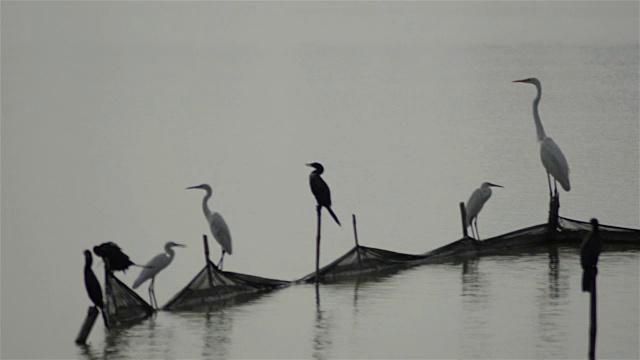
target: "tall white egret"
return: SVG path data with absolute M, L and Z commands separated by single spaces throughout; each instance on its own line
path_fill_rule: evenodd
M 583 269 L 582 290 L 584 292 L 591 292 L 595 283 L 597 272 L 597 265 L 602 246 L 602 240 L 599 231 L 599 225 L 597 219 L 591 219 L 592 229 L 585 238 L 581 244 L 580 255 L 581 265 Z
M 545 132 L 540 119 L 538 111 L 538 107 L 541 97 L 541 82 L 536 78 L 529 78 L 527 79 L 512 81 L 515 83 L 527 83 L 535 85 L 537 90 L 537 95 L 533 102 L 533 115 L 537 133 L 537 138 L 540 145 L 540 156 L 543 165 L 547 171 L 550 197 L 553 197 L 550 175 L 554 178 L 555 195 L 557 192 L 557 183 L 558 181 L 566 192 L 570 191 L 569 168 L 566 158 L 559 147 L 551 138 L 546 136 Z
M 315 162 L 316 163 L 306 164 L 306 165 L 314 168 L 309 177 L 311 190 L 317 201 L 317 205 L 320 207 L 325 207 L 336 222 L 340 227 L 341 224 L 337 217 L 331 208 L 331 199 L 330 190 L 326 182 L 322 179 L 321 175 L 324 171 L 324 167 L 319 163 Z
M 232 254 L 232 240 L 228 226 L 221 214 L 217 212 L 213 212 L 209 209 L 208 202 L 212 195 L 212 188 L 207 184 L 201 184 L 201 185 L 189 187 L 186 189 L 202 189 L 206 191 L 206 193 L 203 199 L 202 206 L 204 215 L 209 225 L 212 234 L 215 239 L 220 245 L 222 249 L 222 255 L 218 264 L 218 268 L 222 269 L 223 260 L 225 253 Z
M 85 260 L 84 275 L 85 287 L 87 291 L 89 298 L 91 299 L 95 306 L 99 308 L 102 315 L 104 321 L 105 327 L 109 328 L 107 321 L 106 315 L 104 311 L 104 307 L 103 294 L 101 286 L 91 267 L 92 265 L 92 256 L 89 250 L 84 251 Z
M 480 187 L 473 191 L 470 197 L 465 206 L 466 218 L 466 226 L 471 227 L 472 233 L 476 239 L 480 240 L 477 224 L 477 218 L 479 213 L 486 202 L 488 201 L 492 194 L 490 187 L 503 187 L 503 186 L 494 184 L 489 182 L 483 182 Z M 475 236 L 473 233 L 474 230 L 473 225 L 475 219 Z
M 165 253 L 159 254 L 153 258 L 146 264 L 133 284 L 134 289 L 138 288 L 141 284 L 150 279 L 152 280 L 148 290 L 150 298 L 151 305 L 158 309 L 157 302 L 154 291 L 154 284 L 156 275 L 171 263 L 175 255 L 173 247 L 185 247 L 185 245 L 174 243 L 176 242 L 167 242 L 164 247 Z

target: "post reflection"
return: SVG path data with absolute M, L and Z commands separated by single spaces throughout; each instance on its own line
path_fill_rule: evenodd
M 317 359 L 326 359 L 332 343 L 331 340 L 331 328 L 330 319 L 325 311 L 321 306 L 319 286 L 316 284 L 315 288 L 316 300 L 315 298 L 316 303 L 314 323 L 313 348 L 312 358 Z
M 550 244 L 546 249 L 548 256 L 547 277 L 542 277 L 537 286 L 537 290 L 536 303 L 539 310 L 537 326 L 537 331 L 540 341 L 536 342 L 537 346 L 536 351 L 540 357 L 562 357 L 563 350 L 563 346 L 569 338 L 565 325 L 558 322 L 564 306 L 568 303 L 569 273 L 563 270 L 563 265 L 559 260 L 559 251 L 556 245 Z
M 480 258 L 474 257 L 463 260 L 462 266 L 462 306 L 464 315 L 462 327 L 463 337 L 469 340 L 462 343 L 463 353 L 468 354 L 476 354 L 476 358 L 481 354 L 487 354 L 490 346 L 489 339 L 480 335 L 486 333 L 484 330 L 488 325 L 486 314 L 486 310 L 489 304 L 488 290 L 489 286 L 489 279 L 479 270 Z
M 215 311 L 210 311 L 205 314 L 203 338 L 202 358 L 215 359 L 225 359 L 229 357 L 228 353 L 230 341 L 230 334 L 232 333 L 233 325 L 233 317 L 227 315 L 224 310 L 219 310 Z

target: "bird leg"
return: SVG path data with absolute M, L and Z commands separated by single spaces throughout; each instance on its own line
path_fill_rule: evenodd
M 553 197 L 552 188 L 550 179 L 550 175 L 551 174 L 547 173 L 549 189 L 549 194 L 551 199 Z M 556 190 L 557 192 L 557 187 Z M 554 180 L 555 182 L 555 179 Z
M 149 292 L 150 299 L 151 305 L 155 309 L 157 309 L 157 299 L 156 301 L 155 296 L 154 287 L 155 277 L 153 277 L 150 285 L 148 290 Z
M 222 250 L 222 255 L 217 266 L 219 270 L 222 270 L 223 260 L 225 254 L 225 250 Z
M 479 234 L 479 233 L 477 225 L 477 216 L 474 220 L 476 231 L 477 240 L 479 241 L 481 240 Z

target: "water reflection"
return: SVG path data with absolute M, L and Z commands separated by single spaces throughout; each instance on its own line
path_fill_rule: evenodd
M 224 359 L 228 358 L 228 351 L 230 343 L 230 334 L 232 333 L 233 325 L 233 316 L 228 316 L 224 310 L 218 310 L 220 311 L 208 312 L 205 314 L 203 338 L 202 358 L 209 359 L 216 358 Z
M 489 354 L 490 342 L 490 334 L 485 330 L 488 326 L 488 321 L 486 315 L 486 311 L 489 304 L 489 293 L 490 287 L 489 281 L 485 274 L 479 270 L 481 260 L 477 257 L 463 260 L 462 267 L 462 288 L 461 292 L 463 315 L 463 338 L 469 339 L 469 341 L 462 341 L 462 347 L 463 353 L 475 358 L 482 357 L 482 354 Z
M 569 275 L 565 265 L 561 263 L 557 246 L 550 244 L 547 248 L 548 259 L 547 276 L 539 279 L 537 286 L 537 294 L 536 299 L 537 309 L 539 309 L 537 327 L 536 331 L 540 340 L 536 342 L 536 352 L 537 356 L 545 358 L 556 357 L 562 357 L 565 344 L 569 337 L 565 327 L 558 323 L 561 315 L 567 311 L 566 307 L 569 303 L 568 297 L 569 283 Z
M 328 353 L 332 343 L 331 338 L 331 329 L 330 318 L 326 312 L 321 308 L 320 295 L 320 289 L 317 283 L 315 287 L 316 299 L 316 309 L 314 321 L 313 351 L 311 356 L 315 359 L 323 359 L 327 358 L 326 354 Z

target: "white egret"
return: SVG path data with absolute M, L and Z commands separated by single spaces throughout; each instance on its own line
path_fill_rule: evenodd
M 185 245 L 174 243 L 176 242 L 167 242 L 164 247 L 165 253 L 159 254 L 153 258 L 146 264 L 133 284 L 134 289 L 138 288 L 141 284 L 150 279 L 152 280 L 148 290 L 150 298 L 151 305 L 158 309 L 157 302 L 154 291 L 154 284 L 156 275 L 171 263 L 175 255 L 173 247 L 185 247 Z
M 583 269 L 582 290 L 584 292 L 591 292 L 595 283 L 597 272 L 597 265 L 602 246 L 602 240 L 599 231 L 599 225 L 597 219 L 591 219 L 592 229 L 585 238 L 581 244 L 580 255 L 581 265 Z
M 107 321 L 106 315 L 104 311 L 104 307 L 103 294 L 101 286 L 91 267 L 92 265 L 92 256 L 90 250 L 84 250 L 85 261 L 84 274 L 85 287 L 87 291 L 89 297 L 97 308 L 99 308 L 102 315 L 104 321 L 105 327 L 109 328 Z
M 218 268 L 222 269 L 223 260 L 225 253 L 232 254 L 232 240 L 228 226 L 221 214 L 217 212 L 213 212 L 209 209 L 208 202 L 212 195 L 212 188 L 207 184 L 201 184 L 201 185 L 189 187 L 186 189 L 202 189 L 206 191 L 206 193 L 203 199 L 202 206 L 204 215 L 209 225 L 212 234 L 215 239 L 220 245 L 222 249 L 222 255 L 218 264 Z
M 557 196 L 557 183 L 558 181 L 566 192 L 570 191 L 569 168 L 566 158 L 559 147 L 551 138 L 546 136 L 539 116 L 538 107 L 541 97 L 541 82 L 536 78 L 529 78 L 527 79 L 512 81 L 515 83 L 527 83 L 535 85 L 537 90 L 537 95 L 533 102 L 533 115 L 537 133 L 537 138 L 540 145 L 540 156 L 543 165 L 547 171 L 550 197 L 553 197 L 551 185 L 550 176 L 553 176 L 554 180 L 555 193 Z
M 503 186 L 494 184 L 489 182 L 483 182 L 480 187 L 475 190 L 471 195 L 465 206 L 466 218 L 466 226 L 471 227 L 472 235 L 474 230 L 473 225 L 475 219 L 475 238 L 480 240 L 477 224 L 477 218 L 479 213 L 486 202 L 488 201 L 492 194 L 490 187 L 503 187 Z
M 325 181 L 321 177 L 321 175 L 324 171 L 324 167 L 320 163 L 314 162 L 316 163 L 306 164 L 306 165 L 314 168 L 309 177 L 311 190 L 317 201 L 318 207 L 325 207 L 336 222 L 340 227 L 341 224 L 337 217 L 331 208 L 331 199 L 330 190 L 328 186 Z

